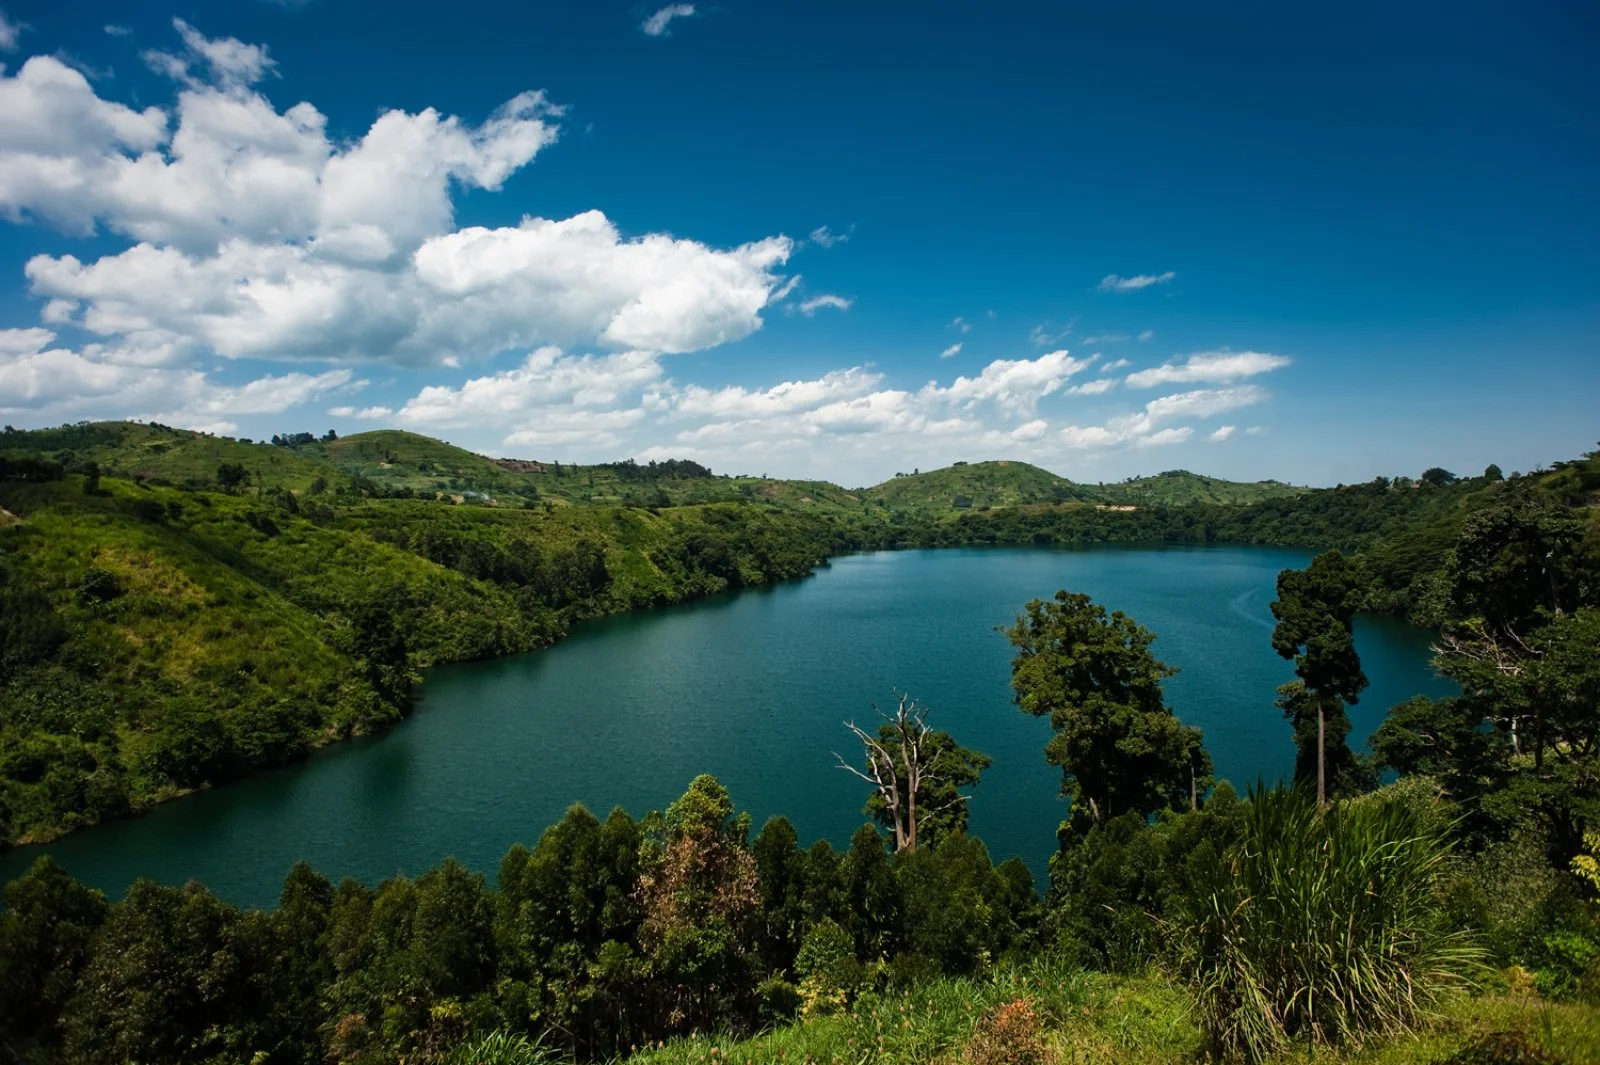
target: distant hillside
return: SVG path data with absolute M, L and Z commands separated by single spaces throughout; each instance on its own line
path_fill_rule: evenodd
M 1180 506 L 1200 503 L 1238 505 L 1297 496 L 1304 490 L 1279 482 L 1233 482 L 1177 470 L 1109 485 L 1080 484 L 1022 461 L 992 461 L 975 463 L 960 463 L 941 469 L 898 476 L 865 492 L 867 498 L 880 505 L 926 518 L 1024 505 L 1073 503 L 1130 506 Z
M 101 422 L 8 433 L 0 437 L 0 451 L 19 451 L 62 460 L 65 465 L 95 462 L 105 474 L 189 486 L 216 485 L 219 466 L 228 464 L 244 466 L 249 487 L 306 492 L 320 476 L 333 489 L 350 481 L 337 467 L 291 449 L 147 423 Z
M 1101 501 L 1110 504 L 1157 505 L 1187 505 L 1197 503 L 1232 505 L 1257 503 L 1267 499 L 1290 498 L 1303 494 L 1304 489 L 1277 481 L 1233 482 L 1197 474 L 1184 470 L 1173 470 L 1150 476 L 1130 479 L 1116 484 L 1099 486 L 1095 489 Z
M 1096 498 L 1091 491 L 1064 478 L 1028 463 L 1002 460 L 973 463 L 960 463 L 940 469 L 899 475 L 866 491 L 866 498 L 885 507 L 921 516 L 1040 503 L 1088 502 Z

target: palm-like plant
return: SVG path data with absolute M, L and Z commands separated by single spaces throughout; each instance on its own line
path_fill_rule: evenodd
M 1257 1062 L 1295 1043 L 1352 1043 L 1372 1034 L 1412 1030 L 1449 991 L 1470 984 L 1483 955 L 1466 933 L 1447 927 L 1437 899 L 1437 879 L 1451 843 L 1445 829 L 1413 807 L 1396 802 L 1349 802 L 1321 811 L 1309 790 L 1274 790 L 1253 793 L 1242 838 L 1222 854 L 1197 870 L 1172 925 L 1178 966 L 1191 983 L 1202 1024 L 1218 1051 Z

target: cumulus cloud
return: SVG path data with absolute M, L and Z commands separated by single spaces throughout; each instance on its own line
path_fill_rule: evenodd
M 767 389 L 749 390 L 735 385 L 713 390 L 696 385 L 687 386 L 669 397 L 657 396 L 654 403 L 679 415 L 706 416 L 721 419 L 783 414 L 820 407 L 839 400 L 856 398 L 871 392 L 883 380 L 882 375 L 858 366 L 845 370 L 831 372 L 816 380 L 784 382 Z
M 795 309 L 800 313 L 808 317 L 814 315 L 817 310 L 829 308 L 847 311 L 853 306 L 854 300 L 833 294 L 822 294 L 805 300 L 798 304 Z
M 390 418 L 394 412 L 391 407 L 379 405 L 367 406 L 369 407 L 358 408 L 351 406 L 337 406 L 328 409 L 327 413 L 336 417 L 345 417 L 363 420 L 381 420 Z
M 1209 439 L 1214 442 L 1221 442 L 1230 438 L 1236 431 L 1235 425 L 1223 425 L 1218 428 L 1209 435 Z
M 35 219 L 81 235 L 103 228 L 138 241 L 125 251 L 86 262 L 72 256 L 37 256 L 26 274 L 50 324 L 79 326 L 113 344 L 130 335 L 157 332 L 187 338 L 192 349 L 232 357 L 283 359 L 384 359 L 411 365 L 442 364 L 551 342 L 686 352 L 738 339 L 761 326 L 761 311 L 784 292 L 777 270 L 794 249 L 790 239 L 776 236 L 726 250 L 657 233 L 627 238 L 598 210 L 561 220 L 528 217 L 517 227 L 453 229 L 452 191 L 459 188 L 495 189 L 557 137 L 560 110 L 535 91 L 512 97 L 477 127 L 434 111 L 383 113 L 362 137 L 347 141 L 331 138 L 323 115 L 307 102 L 280 111 L 245 83 L 271 70 L 266 50 L 205 38 L 182 25 L 193 52 L 232 81 L 227 85 L 187 84 L 173 113 L 154 107 L 139 111 L 99 97 L 83 75 L 51 57 L 33 57 L 13 76 L 0 75 L 0 210 L 13 220 Z
M 1100 373 L 1109 373 L 1125 367 L 1129 365 L 1129 360 L 1122 358 L 1105 363 L 1100 366 Z
M 979 403 L 990 402 L 1004 410 L 1020 413 L 1031 413 L 1039 400 L 1060 390 L 1068 379 L 1089 365 L 1093 359 L 1075 359 L 1064 349 L 1034 359 L 996 360 L 988 364 L 976 378 L 958 377 L 948 386 L 942 387 L 931 383 L 918 394 L 927 399 L 935 399 L 960 405 L 969 409 Z
M 1141 274 L 1125 277 L 1114 274 L 1107 275 L 1097 284 L 1097 289 L 1102 292 L 1123 293 L 1137 291 L 1153 286 L 1169 283 L 1177 277 L 1175 271 L 1167 271 L 1159 274 Z
M 1070 387 L 1066 392 L 1073 395 L 1094 395 L 1103 394 L 1114 388 L 1117 382 L 1114 378 L 1103 377 Z
M 668 34 L 670 23 L 676 19 L 693 16 L 696 11 L 695 5 L 691 3 L 679 3 L 666 6 L 656 11 L 641 23 L 640 28 L 647 36 L 660 37 Z
M 953 357 L 961 352 L 963 345 L 960 341 L 946 347 L 940 354 L 940 358 L 948 358 Z
M 298 372 L 260 377 L 241 384 L 222 384 L 197 369 L 150 367 L 106 357 L 116 350 L 86 348 L 82 351 L 50 347 L 55 335 L 44 329 L 0 330 L 0 413 L 63 417 L 105 414 L 107 404 L 116 403 L 115 415 L 218 431 L 231 431 L 231 417 L 281 413 L 327 393 L 355 386 L 351 369 L 339 369 L 312 375 Z
M 1290 364 L 1290 358 L 1273 354 L 1248 351 L 1244 352 L 1213 352 L 1193 354 L 1181 362 L 1169 362 L 1160 366 L 1132 373 L 1126 377 L 1126 384 L 1130 387 L 1142 388 L 1171 383 L 1189 383 L 1193 382 L 1224 383 L 1269 372 Z
M 396 413 L 397 420 L 410 426 L 438 428 L 508 425 L 556 403 L 590 408 L 613 404 L 623 397 L 659 380 L 663 374 L 655 353 L 634 351 L 610 355 L 570 355 L 555 347 L 544 347 L 528 355 L 519 366 L 512 369 L 470 379 L 457 386 L 438 385 L 425 387 Z

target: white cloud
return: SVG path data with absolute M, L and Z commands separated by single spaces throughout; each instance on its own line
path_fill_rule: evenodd
M 1130 387 L 1148 387 L 1169 383 L 1207 382 L 1224 383 L 1272 371 L 1289 364 L 1290 359 L 1279 355 L 1249 351 L 1251 352 L 1213 352 L 1193 354 L 1181 363 L 1170 362 L 1156 367 L 1127 375 L 1126 382 Z
M 856 398 L 868 393 L 882 381 L 882 375 L 857 366 L 846 370 L 830 372 L 820 379 L 809 381 L 790 381 L 762 390 L 749 390 L 735 386 L 714 390 L 695 385 L 688 386 L 671 396 L 657 401 L 678 415 L 706 416 L 722 419 L 784 414 L 811 409 L 844 399 Z
M 188 70 L 192 62 L 202 62 L 209 70 L 211 80 L 221 86 L 243 86 L 253 84 L 275 70 L 276 64 L 264 46 L 246 44 L 234 38 L 209 39 L 180 18 L 174 18 L 173 23 L 185 46 L 186 55 L 182 57 L 156 50 L 145 51 L 143 58 L 154 71 L 194 84 Z
M 175 130 L 168 141 L 169 113 L 155 106 L 139 112 L 99 98 L 82 74 L 51 57 L 34 57 L 13 77 L 0 77 L 0 208 L 14 219 L 32 217 L 76 233 L 92 233 L 98 224 L 139 241 L 175 245 L 195 253 L 213 252 L 228 241 L 289 242 L 328 261 L 398 262 L 426 239 L 450 230 L 452 185 L 493 190 L 556 138 L 558 112 L 538 93 L 523 93 L 507 102 L 475 129 L 429 108 L 416 114 L 388 110 L 356 141 L 337 145 L 327 137 L 325 116 L 307 102 L 279 112 L 261 94 L 238 87 L 190 86 L 179 93 Z
M 661 380 L 661 368 L 656 355 L 648 352 L 632 351 L 611 355 L 569 355 L 551 346 L 530 353 L 517 368 L 467 380 L 458 387 L 443 385 L 425 387 L 398 411 L 397 420 L 408 425 L 429 427 L 502 426 L 516 422 L 535 411 L 556 403 L 585 407 L 604 407 Z
M 1209 440 L 1216 442 L 1221 442 L 1227 440 L 1235 433 L 1236 429 L 1235 425 L 1222 425 L 1209 435 Z
M 1258 425 L 1249 427 L 1244 430 L 1246 434 L 1251 436 L 1262 435 L 1267 432 L 1266 428 Z
M 107 34 L 114 37 L 125 37 L 131 34 L 132 30 L 128 27 L 120 24 L 108 23 L 103 26 L 103 31 Z
M 1131 337 L 1124 333 L 1108 333 L 1084 337 L 1082 343 L 1086 345 L 1121 343 L 1129 341 Z
M 1137 340 L 1141 342 L 1147 342 L 1153 339 L 1155 335 L 1155 331 L 1152 329 L 1147 329 L 1140 332 L 1137 336 Z
M 963 316 L 956 316 L 949 324 L 947 328 L 955 329 L 964 334 L 970 333 L 972 326 Z
M 48 330 L 0 330 L 0 414 L 29 414 L 41 419 L 94 415 L 139 418 L 188 427 L 233 426 L 229 417 L 280 413 L 328 393 L 353 386 L 353 371 L 342 369 L 313 374 L 295 372 L 257 378 L 238 385 L 222 384 L 199 370 L 145 365 L 105 357 L 119 353 L 90 346 L 81 351 L 48 347 L 54 337 Z
M 1030 342 L 1037 346 L 1046 346 L 1057 343 L 1069 335 L 1074 327 L 1074 323 L 1070 322 L 1064 327 L 1057 329 L 1050 323 L 1040 323 L 1031 329 L 1029 335 Z
M 337 417 L 345 417 L 363 420 L 378 420 L 390 418 L 394 412 L 392 408 L 380 405 L 375 405 L 362 408 L 357 408 L 350 406 L 340 406 L 329 408 L 327 413 Z
M 17 49 L 21 30 L 20 26 L 8 18 L 4 11 L 0 11 L 0 51 L 10 52 Z
M 695 5 L 691 3 L 675 3 L 659 9 L 641 23 L 640 28 L 645 34 L 654 37 L 668 35 L 670 24 L 674 19 L 693 16 L 696 11 Z
M 1101 426 L 1066 426 L 1058 434 L 1065 446 L 1076 448 L 1104 448 L 1126 443 L 1142 446 L 1154 446 L 1184 442 L 1192 436 L 1192 426 L 1159 427 L 1164 423 L 1180 419 L 1203 419 L 1232 410 L 1264 402 L 1269 394 L 1256 386 L 1251 385 L 1231 389 L 1199 390 L 1160 397 L 1146 403 L 1142 411 L 1114 417 Z
M 853 224 L 846 231 L 839 233 L 831 231 L 829 227 L 825 225 L 813 230 L 809 235 L 809 239 L 814 243 L 826 249 L 849 241 L 855 229 Z
M 1029 360 L 996 360 L 988 364 L 976 378 L 958 377 L 946 388 L 931 383 L 918 394 L 923 397 L 953 403 L 969 409 L 981 402 L 992 402 L 1001 409 L 1017 413 L 1031 413 L 1039 399 L 1060 390 L 1069 378 L 1089 365 L 1093 359 L 1075 359 L 1064 349 Z
M 800 313 L 808 317 L 814 315 L 818 309 L 830 308 L 847 311 L 853 306 L 854 300 L 832 294 L 821 294 L 798 303 L 795 309 Z
M 1142 274 L 1125 277 L 1114 274 L 1106 275 L 1097 286 L 1098 291 L 1121 293 L 1141 290 L 1151 286 L 1169 283 L 1176 278 L 1177 274 L 1171 270 L 1158 274 Z
M 1190 426 L 1164 428 L 1148 435 L 1137 437 L 1134 446 L 1143 447 L 1164 446 L 1185 442 L 1192 436 L 1193 430 Z
M 940 354 L 940 358 L 949 358 L 959 354 L 963 346 L 962 342 L 957 342 L 946 347 Z
M 0 329 L 0 357 L 32 354 L 41 351 L 55 339 L 56 333 L 44 328 L 22 328 Z
M 1124 358 L 1120 358 L 1100 365 L 1100 373 L 1109 373 L 1125 367 L 1129 365 L 1129 360 Z
M 1071 387 L 1066 390 L 1068 394 L 1077 395 L 1098 395 L 1109 391 L 1114 388 L 1117 382 L 1114 378 L 1103 377 Z

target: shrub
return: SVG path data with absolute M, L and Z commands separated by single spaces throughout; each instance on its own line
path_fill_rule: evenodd
M 1024 997 L 998 1006 L 980 1019 L 976 1031 L 966 1047 L 962 1060 L 970 1065 L 1041 1065 L 1046 1059 L 1046 1051 L 1040 1032 L 1040 1024 L 1031 999 Z
M 1469 983 L 1482 967 L 1482 953 L 1466 932 L 1449 927 L 1437 898 L 1437 880 L 1449 848 L 1447 834 L 1410 803 L 1342 804 L 1323 812 L 1309 793 L 1282 789 L 1254 794 L 1239 839 L 1206 866 L 1195 870 L 1174 927 L 1178 966 L 1191 983 L 1200 1022 L 1217 1051 L 1259 1061 L 1297 1041 L 1333 1044 L 1357 1040 L 1370 1033 L 1408 1031 L 1429 1015 L 1446 992 Z
M 103 569 L 91 568 L 84 572 L 77 589 L 77 601 L 83 605 L 91 605 L 115 599 L 122 593 L 115 575 Z

